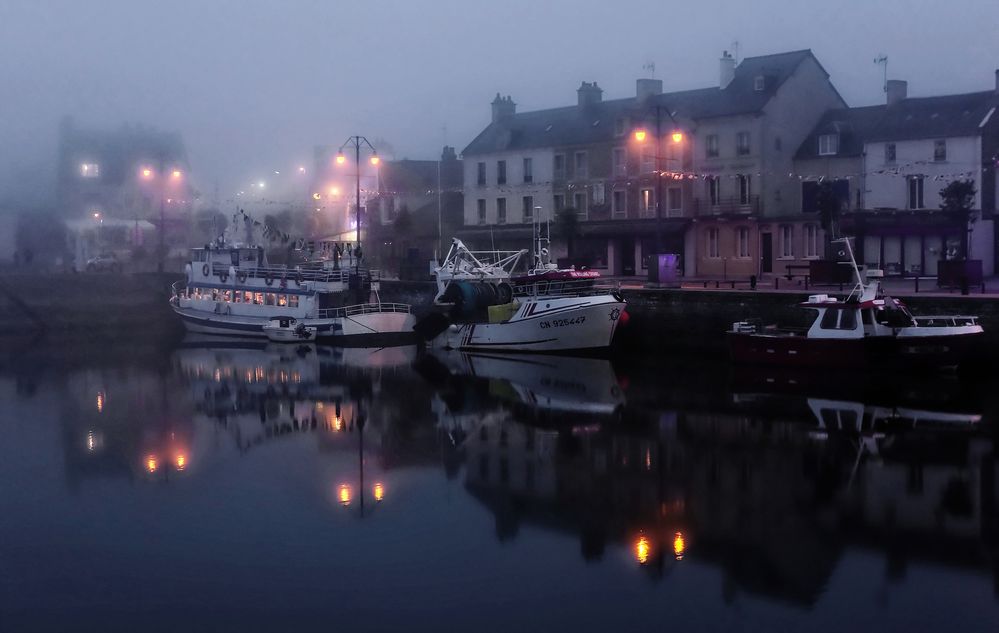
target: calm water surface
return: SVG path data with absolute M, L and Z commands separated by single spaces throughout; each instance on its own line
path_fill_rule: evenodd
M 419 357 L 411 351 L 186 342 L 174 350 L 122 350 L 116 355 L 65 346 L 6 355 L 0 370 L 0 631 L 330 631 L 334 630 L 547 631 L 757 630 L 994 631 L 999 629 L 999 470 L 996 466 L 996 382 L 934 378 L 911 383 L 866 376 L 783 375 L 680 360 L 650 361 L 447 355 Z

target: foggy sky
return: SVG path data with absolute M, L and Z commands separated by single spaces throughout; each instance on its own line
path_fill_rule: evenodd
M 68 113 L 83 127 L 141 123 L 184 134 L 196 187 L 209 196 L 217 182 L 223 200 L 252 181 L 275 178 L 273 171 L 292 172 L 297 164 L 310 165 L 314 144 L 339 144 L 352 133 L 390 141 L 398 158 L 435 158 L 445 141 L 461 150 L 489 121 L 489 102 L 497 91 L 512 95 L 520 111 L 573 104 L 580 81 L 598 81 L 606 99 L 631 96 L 644 64 L 653 61 L 666 91 L 715 85 L 720 53 L 738 41 L 740 57 L 811 47 L 848 103 L 859 105 L 882 102 L 882 75 L 872 60 L 881 53 L 889 56 L 889 78 L 909 79 L 909 96 L 991 89 L 999 62 L 999 0 L 826 0 L 755 0 L 748 2 L 637 0 L 494 0 L 241 1 L 237 0 L 0 0 L 0 201 L 49 188 L 58 120 Z

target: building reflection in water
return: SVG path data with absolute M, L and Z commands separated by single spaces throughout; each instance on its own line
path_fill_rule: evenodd
M 157 482 L 200 477 L 228 446 L 240 456 L 289 441 L 325 456 L 317 475 L 332 513 L 362 516 L 407 495 L 404 468 L 437 464 L 494 516 L 495 537 L 504 542 L 520 537 L 523 525 L 569 534 L 586 562 L 620 557 L 657 583 L 685 564 L 711 565 L 723 571 L 723 596 L 731 601 L 742 592 L 805 606 L 814 605 L 847 551 L 875 551 L 885 556 L 885 585 L 905 580 L 910 564 L 934 563 L 989 577 L 999 596 L 999 475 L 996 468 L 995 429 L 982 415 L 981 399 L 958 397 L 973 410 L 957 409 L 939 386 L 909 386 L 882 399 L 863 391 L 753 377 L 754 382 L 711 394 L 693 386 L 698 376 L 662 373 L 652 383 L 626 379 L 609 360 L 456 354 L 417 357 L 412 349 L 339 350 L 318 346 L 242 345 L 188 346 L 175 350 L 170 367 L 80 370 L 66 378 L 62 422 L 67 478 L 74 488 L 97 476 Z
M 585 560 L 600 560 L 611 543 L 630 553 L 638 565 L 657 578 L 686 558 L 722 567 L 727 600 L 741 591 L 809 605 L 818 599 L 846 549 L 882 549 L 886 555 L 886 581 L 903 579 L 909 562 L 945 563 L 979 573 L 990 573 L 999 596 L 999 511 L 994 432 L 978 411 L 934 410 L 925 401 L 866 404 L 862 401 L 813 398 L 797 393 L 738 393 L 709 404 L 686 393 L 683 381 L 653 395 L 639 394 L 640 406 L 627 402 L 608 361 L 517 357 L 458 354 L 422 371 L 435 388 L 439 423 L 463 452 L 466 490 L 493 511 L 499 540 L 515 539 L 523 523 L 577 534 Z M 570 386 L 576 397 L 552 393 L 553 385 Z M 917 389 L 909 393 L 926 399 L 931 391 Z M 676 410 L 662 409 L 663 402 L 676 402 Z M 940 403 L 939 383 L 931 396 Z

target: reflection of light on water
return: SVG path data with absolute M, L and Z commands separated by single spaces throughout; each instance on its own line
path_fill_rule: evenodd
M 86 444 L 88 451 L 93 452 L 99 450 L 103 445 L 103 438 L 100 434 L 93 430 L 87 432 Z
M 373 490 L 374 498 L 376 502 L 382 501 L 384 497 L 384 488 L 383 484 L 379 482 L 380 483 L 375 483 Z
M 176 468 L 179 472 L 185 469 L 187 464 L 187 460 L 186 455 L 182 454 L 178 454 L 175 459 Z
M 146 468 L 149 473 L 154 473 L 158 468 L 158 462 L 155 456 L 148 456 L 146 460 Z
M 650 542 L 646 536 L 642 533 L 639 537 L 635 545 L 635 556 L 638 562 L 643 565 L 648 562 L 651 548 Z
M 340 484 L 338 491 L 338 499 L 341 504 L 345 506 L 350 504 L 352 497 L 352 492 L 350 486 L 346 484 Z
M 685 540 L 683 534 L 680 532 L 676 532 L 673 543 L 673 548 L 676 560 L 680 560 L 683 558 L 685 550 Z
M 96 406 L 98 413 L 102 413 L 104 408 L 105 396 L 103 392 L 98 392 L 96 396 Z
M 645 458 L 645 466 L 646 470 L 650 470 L 651 468 L 651 452 L 649 448 L 646 449 Z

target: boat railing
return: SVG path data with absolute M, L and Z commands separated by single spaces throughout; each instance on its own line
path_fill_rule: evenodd
M 318 310 L 318 318 L 322 319 L 333 318 L 341 318 L 374 313 L 405 313 L 407 314 L 411 312 L 411 306 L 407 304 L 381 302 L 383 303 L 366 303 L 334 308 L 326 308 Z
M 924 327 L 945 327 L 972 326 L 978 324 L 978 316 L 952 315 L 945 315 L 941 316 L 937 316 L 913 316 L 914 320 L 917 326 Z
M 579 279 L 575 280 L 540 280 L 525 284 L 513 285 L 513 297 L 556 296 L 588 296 L 610 294 L 620 290 L 619 284 L 605 283 L 599 283 L 592 279 Z
M 265 266 L 236 268 L 237 277 L 244 275 L 248 279 L 280 280 L 285 279 L 292 281 L 298 279 L 308 281 L 326 283 L 347 282 L 350 272 L 345 269 L 338 270 L 319 267 L 312 265 L 292 268 L 285 266 Z M 219 263 L 213 263 L 211 271 L 212 275 L 219 276 L 229 276 L 229 266 Z

